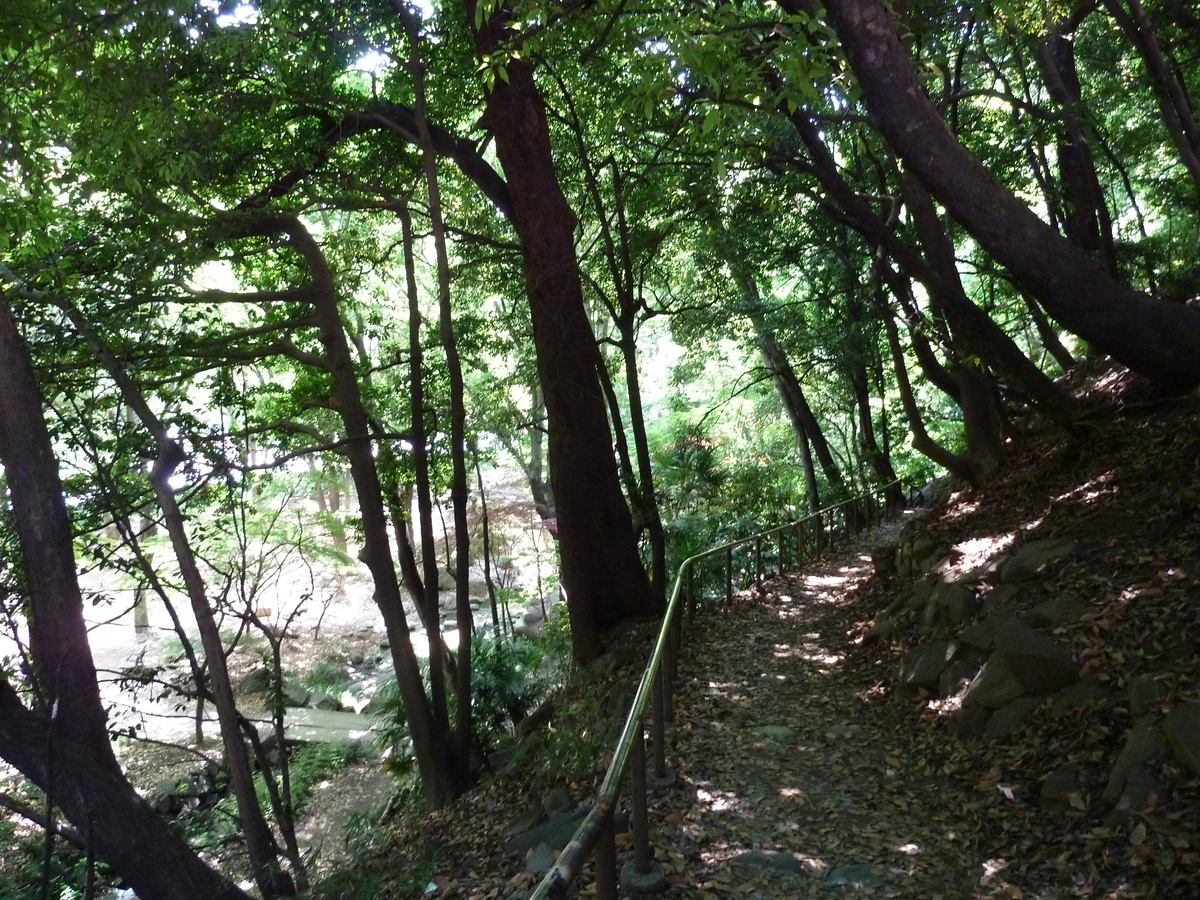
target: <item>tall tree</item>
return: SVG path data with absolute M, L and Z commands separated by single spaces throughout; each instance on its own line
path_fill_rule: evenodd
M 596 369 L 595 336 L 584 304 L 573 233 L 576 217 L 564 198 L 555 169 L 544 103 L 534 81 L 532 65 L 526 58 L 505 54 L 513 12 L 503 4 L 485 14 L 475 40 L 479 53 L 499 67 L 487 93 L 484 125 L 495 136 L 497 152 L 509 186 L 512 223 L 521 240 L 526 288 L 532 316 L 539 375 L 548 416 L 548 456 L 558 521 L 562 583 L 570 613 L 573 650 L 578 659 L 589 662 L 602 650 L 601 633 L 624 618 L 653 615 L 660 609 L 638 557 L 631 517 L 621 494 L 603 397 Z M 476 2 L 464 0 L 469 20 L 475 21 Z
M 179 835 L 145 803 L 123 774 L 113 752 L 88 641 L 72 547 L 72 535 L 58 469 L 42 411 L 44 403 L 6 298 L 0 293 L 0 376 L 6 387 L 0 394 L 0 452 L 20 545 L 28 612 L 30 677 L 24 697 L 10 679 L 0 679 L 0 755 L 45 792 L 52 806 L 62 809 L 95 854 L 109 863 L 138 894 L 148 900 L 179 900 L 201 897 L 217 900 L 246 900 L 247 895 L 200 860 Z
M 1039 218 L 959 143 L 921 87 L 889 13 L 878 0 L 830 0 L 827 8 L 876 127 L 930 193 L 937 198 L 990 255 L 996 258 L 1060 323 L 1127 366 L 1170 388 L 1190 387 L 1200 382 L 1200 309 L 1160 301 L 1117 282 L 1088 259 L 1086 255 Z

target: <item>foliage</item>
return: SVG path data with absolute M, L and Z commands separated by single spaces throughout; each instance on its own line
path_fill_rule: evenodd
M 490 626 L 476 631 L 472 641 L 472 710 L 476 745 L 488 750 L 536 705 L 549 688 L 549 681 L 540 673 L 545 653 L 542 648 L 526 640 L 496 634 Z M 412 757 L 402 703 L 394 676 L 382 682 L 378 687 L 372 703 L 380 720 L 373 730 L 373 742 L 388 757 L 390 767 L 399 768 Z M 422 659 L 422 665 L 427 674 L 427 663 Z
M 490 746 L 513 725 L 525 717 L 546 693 L 549 684 L 539 673 L 543 660 L 543 651 L 536 643 L 496 633 L 491 627 L 477 630 L 472 642 L 472 708 L 479 740 L 486 746 Z
M 81 851 L 61 839 L 55 839 L 53 851 L 47 859 L 45 831 L 26 825 L 19 825 L 11 819 L 0 816 L 0 846 L 7 848 L 0 856 L 0 895 L 9 900 L 44 900 L 43 885 L 49 883 L 52 900 L 84 900 L 88 878 L 88 860 Z M 100 862 L 93 875 L 98 885 L 105 885 L 111 878 L 111 872 Z

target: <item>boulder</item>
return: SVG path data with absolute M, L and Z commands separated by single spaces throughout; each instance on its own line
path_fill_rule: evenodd
M 1166 716 L 1163 721 L 1163 732 L 1177 760 L 1192 771 L 1193 775 L 1200 776 L 1200 702 L 1188 702 L 1174 708 Z
M 996 611 L 962 631 L 959 636 L 959 641 L 965 645 L 985 651 L 989 651 L 994 648 L 997 635 L 1006 623 L 1014 618 L 1011 613 L 1003 611 Z
M 789 852 L 757 849 L 743 852 L 731 858 L 730 863 L 734 865 L 742 865 L 795 873 L 803 873 L 805 868 L 797 856 Z
M 859 888 L 879 887 L 884 884 L 888 876 L 892 871 L 889 867 L 877 864 L 856 864 L 837 867 L 831 870 L 826 877 L 825 882 L 832 885 L 847 885 Z
M 265 666 L 259 666 L 248 673 L 240 679 L 236 689 L 238 693 L 243 694 L 263 693 L 271 688 L 273 677 L 271 669 Z
M 1051 538 L 1028 542 L 1009 559 L 999 570 L 1000 583 L 1014 583 L 1032 579 L 1046 566 L 1075 552 L 1079 548 L 1075 542 L 1065 538 Z
M 330 695 L 325 693 L 318 693 L 314 692 L 308 697 L 307 706 L 316 709 L 336 711 L 340 709 L 341 707 L 337 699 Z
M 1136 718 L 1158 712 L 1161 702 L 1166 694 L 1166 690 L 1162 683 L 1151 675 L 1143 675 L 1131 680 L 1128 689 L 1129 712 Z
M 1090 674 L 1057 694 L 1051 707 L 1050 714 L 1052 718 L 1060 718 L 1072 714 L 1089 705 L 1105 703 L 1111 698 L 1111 693 L 1095 674 Z
M 1087 605 L 1074 598 L 1062 596 L 1053 598 L 1044 602 L 1021 614 L 1020 619 L 1028 625 L 1035 628 L 1050 628 L 1075 622 L 1087 609 Z
M 986 658 L 985 654 L 976 648 L 959 645 L 959 651 L 954 660 L 944 670 L 939 677 L 938 690 L 938 696 L 943 698 L 954 696 L 968 686 L 979 671 Z
M 1011 669 L 1008 661 L 998 655 L 993 655 L 978 672 L 967 688 L 963 698 L 963 708 L 974 707 L 990 710 L 999 709 L 1027 692 Z
M 993 587 L 984 594 L 980 610 L 983 615 L 990 616 L 1002 610 L 1009 610 L 1016 605 L 1018 599 L 1023 590 L 1022 586 L 1015 584 L 1001 584 Z
M 955 629 L 960 626 L 976 611 L 978 604 L 974 591 L 965 584 L 948 582 L 938 579 L 926 600 L 923 619 L 926 626 L 945 625 Z
M 907 652 L 901 661 L 900 670 L 900 682 L 906 687 L 916 690 L 924 690 L 932 694 L 938 690 L 940 677 L 957 653 L 958 646 L 955 642 L 940 640 L 918 646 Z
M 1040 806 L 1044 811 L 1065 811 L 1072 808 L 1086 810 L 1085 770 L 1079 764 L 1063 764 L 1054 769 L 1043 779 L 1040 789 Z
M 1076 682 L 1079 676 L 1079 667 L 1070 654 L 1048 635 L 1015 619 L 1008 619 L 996 632 L 994 657 L 999 656 L 1004 659 L 1010 670 L 1028 694 L 1042 695 L 1054 692 Z
M 1111 827 L 1128 823 L 1136 816 L 1165 800 L 1164 791 L 1148 766 L 1138 764 L 1132 767 L 1127 776 L 1124 787 L 1116 805 L 1107 818 L 1106 823 Z
M 1165 742 L 1162 729 L 1156 719 L 1146 718 L 1137 723 L 1127 739 L 1111 770 L 1107 784 L 1102 796 L 1106 803 L 1116 804 L 1124 792 L 1131 774 L 1136 768 L 1148 766 L 1161 758 L 1165 750 Z
M 307 705 L 312 693 L 300 685 L 285 683 L 281 690 L 283 707 L 303 707 Z
M 1028 697 L 1019 697 L 994 712 L 985 726 L 984 733 L 989 736 L 1002 736 L 1010 733 L 1031 716 L 1041 703 L 1039 699 Z

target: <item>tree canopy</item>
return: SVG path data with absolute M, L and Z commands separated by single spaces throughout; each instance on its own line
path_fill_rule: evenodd
M 472 783 L 470 470 L 482 459 L 516 464 L 556 541 L 575 659 L 594 661 L 614 625 L 660 612 L 672 565 L 706 544 L 901 475 L 915 481 L 942 467 L 976 484 L 1002 466 L 1015 415 L 1039 418 L 1070 440 L 1084 440 L 1078 406 L 1056 376 L 1102 353 L 1171 392 L 1200 384 L 1200 136 L 1193 107 L 1200 28 L 1181 3 L 1122 0 L 1051 4 L 779 0 L 655 5 L 635 0 L 410 5 L 402 0 L 8 2 L 0 16 L 0 321 L 4 347 L 4 602 L 20 659 L 0 677 L 0 752 L 91 834 L 99 853 L 147 898 L 173 896 L 210 876 L 153 821 L 112 762 L 89 656 L 55 651 L 84 643 L 76 567 L 121 570 L 184 598 L 201 631 L 191 657 L 201 694 L 217 707 L 232 765 L 255 878 L 265 896 L 291 894 L 304 869 L 259 808 L 214 610 L 234 609 L 204 551 L 212 516 L 238 516 L 270 480 L 299 479 L 355 495 L 358 512 L 330 527 L 331 553 L 357 552 L 373 582 L 428 803 L 444 804 Z M 445 647 L 439 628 L 433 505 L 444 497 L 453 512 L 459 649 Z M 157 874 L 92 815 L 101 802 L 132 815 L 183 864 Z M 405 607 L 421 614 L 435 666 L 420 670 Z M 141 516 L 169 534 L 171 561 L 141 549 Z M 94 751 L 108 759 L 108 782 L 83 790 L 82 758 Z M 57 730 L 59 697 L 81 705 L 69 731 Z M 36 754 L 50 736 L 64 748 L 54 771 Z

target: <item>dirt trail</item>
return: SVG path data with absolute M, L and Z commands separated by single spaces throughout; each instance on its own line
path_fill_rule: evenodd
M 656 799 L 657 840 L 669 870 L 669 897 L 837 897 L 857 888 L 871 895 L 933 898 L 983 896 L 1003 887 L 1003 854 L 979 835 L 977 815 L 963 808 L 959 788 L 952 779 L 930 777 L 926 761 L 909 753 L 877 706 L 877 670 L 862 670 L 847 658 L 849 625 L 861 615 L 853 606 L 853 590 L 871 574 L 870 554 L 864 548 L 816 565 L 804 574 L 776 579 L 759 595 L 743 595 L 728 606 L 707 614 L 686 642 L 680 672 L 686 683 L 677 700 L 674 757 L 677 783 Z

